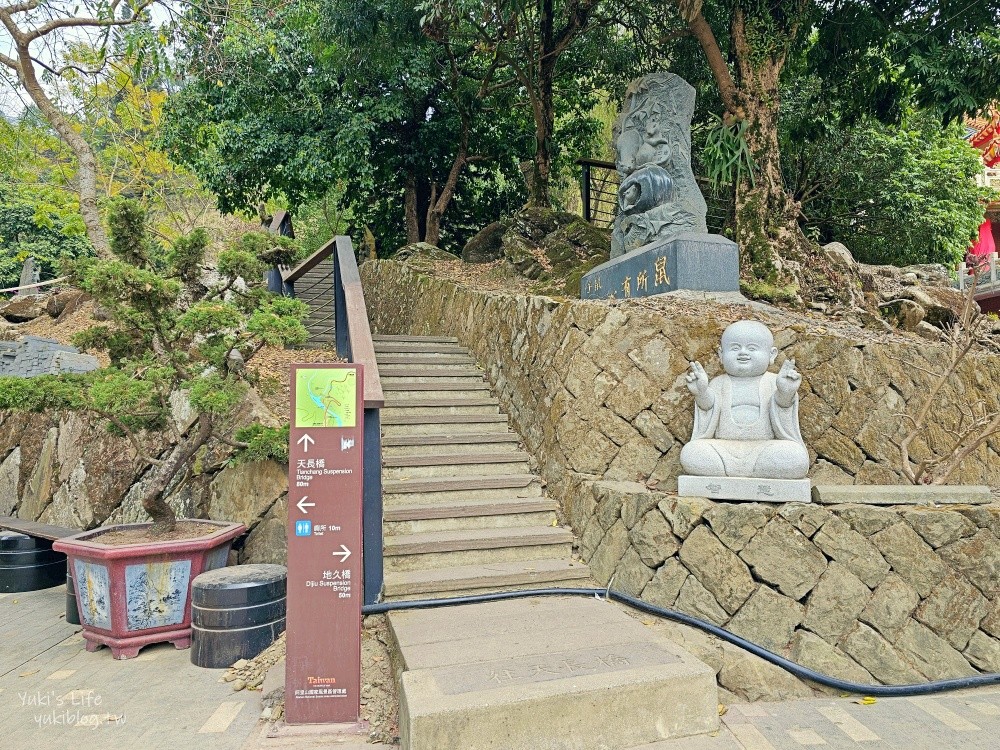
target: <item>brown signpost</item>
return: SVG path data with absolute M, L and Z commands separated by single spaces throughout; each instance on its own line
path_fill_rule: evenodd
M 291 405 L 288 508 L 288 566 L 285 706 L 287 724 L 357 723 L 360 712 L 360 657 L 362 589 L 363 367 L 357 364 L 297 364 L 291 366 Z

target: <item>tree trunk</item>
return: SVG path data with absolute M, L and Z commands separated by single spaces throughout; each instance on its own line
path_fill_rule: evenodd
M 153 522 L 152 531 L 154 535 L 164 535 L 174 530 L 176 523 L 176 515 L 172 508 L 165 501 L 164 494 L 170 483 L 177 474 L 187 463 L 200 447 L 208 441 L 212 433 L 212 420 L 207 414 L 199 414 L 197 432 L 164 467 L 153 467 L 154 477 L 142 498 L 142 506 Z
M 17 44 L 20 79 L 31 100 L 76 156 L 78 164 L 78 190 L 81 214 L 90 240 L 99 256 L 106 257 L 110 256 L 109 244 L 101 222 L 97 201 L 97 162 L 94 152 L 85 138 L 76 131 L 69 120 L 47 96 L 36 75 L 27 45 Z
M 850 272 L 834 266 L 817 245 L 806 238 L 799 225 L 800 207 L 785 187 L 782 174 L 778 135 L 780 96 L 780 77 L 787 52 L 797 33 L 797 25 L 793 22 L 770 38 L 760 38 L 766 31 L 748 28 L 749 20 L 743 9 L 737 6 L 733 12 L 730 31 L 737 78 L 738 110 L 747 120 L 746 139 L 754 160 L 753 178 L 745 177 L 736 187 L 734 237 L 740 248 L 742 277 L 749 282 L 754 296 L 785 301 L 834 302 L 850 306 L 858 305 L 859 301 L 854 292 L 856 284 Z
M 420 236 L 419 215 L 417 203 L 417 197 L 416 178 L 412 173 L 408 173 L 406 183 L 404 200 L 405 210 L 405 218 L 407 234 L 407 244 L 413 244 L 421 241 Z
M 554 127 L 554 86 L 555 68 L 558 57 L 556 50 L 554 8 L 553 0 L 542 0 L 539 4 L 539 44 L 536 74 L 537 88 L 532 107 L 535 124 L 535 150 L 530 190 L 529 205 L 546 208 L 550 207 L 551 150 Z

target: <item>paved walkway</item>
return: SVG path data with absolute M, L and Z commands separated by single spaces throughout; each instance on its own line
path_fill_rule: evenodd
M 729 707 L 723 718 L 724 727 L 716 737 L 702 737 L 662 742 L 644 746 L 640 750 L 795 750 L 817 747 L 841 750 L 995 750 L 1000 747 L 1000 688 L 990 687 L 926 697 L 880 699 L 869 705 L 858 704 L 858 698 L 800 700 L 781 703 L 738 704 Z
M 0 595 L 0 747 L 16 750 L 203 750 L 239 750 L 257 725 L 260 711 L 259 693 L 233 693 L 227 684 L 218 682 L 224 670 L 208 670 L 191 665 L 189 650 L 177 651 L 170 643 L 144 648 L 137 659 L 114 661 L 108 649 L 87 653 L 78 627 L 64 622 L 65 588 L 61 586 L 43 591 Z

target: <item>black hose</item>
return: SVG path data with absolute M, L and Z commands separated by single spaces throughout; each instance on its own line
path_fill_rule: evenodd
M 923 695 L 981 686 L 1000 684 L 1000 674 L 981 674 L 975 676 L 905 685 L 870 685 L 843 680 L 820 673 L 791 661 L 740 637 L 716 625 L 682 613 L 657 606 L 617 591 L 593 588 L 547 588 L 464 596 L 452 598 L 389 602 L 362 606 L 363 615 L 372 615 L 407 609 L 425 609 L 540 596 L 584 596 L 617 601 L 647 613 L 678 622 L 704 631 L 743 649 L 773 664 L 802 679 L 844 692 L 879 697 L 895 697 Z

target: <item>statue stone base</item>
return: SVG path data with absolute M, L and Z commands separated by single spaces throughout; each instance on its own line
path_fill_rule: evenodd
M 783 503 L 792 502 L 807 503 L 811 502 L 811 481 L 807 479 L 771 479 L 680 475 L 678 479 L 678 495 L 684 497 L 700 497 L 724 501 L 742 501 Z
M 739 258 L 737 245 L 721 235 L 694 233 L 684 233 L 665 240 L 659 240 L 602 264 L 584 275 L 581 280 L 581 299 L 594 299 L 646 297 L 682 289 L 711 292 L 739 292 Z

